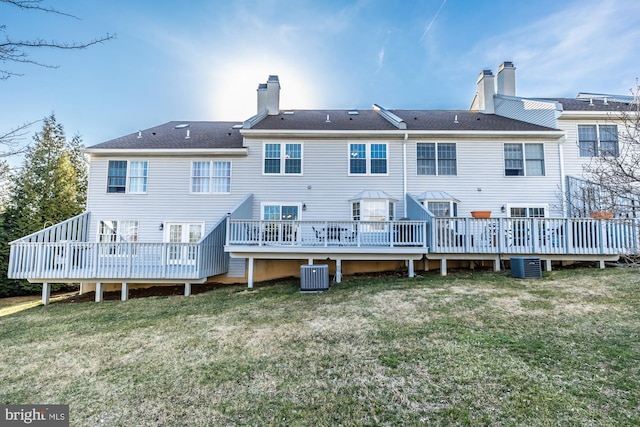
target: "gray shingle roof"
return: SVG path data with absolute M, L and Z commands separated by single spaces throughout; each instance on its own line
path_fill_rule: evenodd
M 558 102 L 562 105 L 564 111 L 629 111 L 630 107 L 630 103 L 608 101 L 605 105 L 604 100 L 595 98 L 590 101 L 589 99 L 561 98 L 540 98 L 540 99 Z
M 283 110 L 277 115 L 268 116 L 255 125 L 251 129 L 264 130 L 320 130 L 353 131 L 399 130 L 378 113 L 372 110 L 291 110 L 294 114 L 286 114 Z M 500 116 L 465 110 L 388 110 L 404 120 L 408 130 L 467 131 L 538 131 L 553 130 L 550 128 L 536 125 Z M 349 114 L 349 111 L 358 111 L 357 115 Z M 457 115 L 457 123 L 454 121 Z
M 290 110 L 295 114 L 286 114 L 283 110 L 277 115 L 272 115 L 268 116 L 252 127 L 252 129 L 265 130 L 336 130 L 340 131 L 351 130 L 355 131 L 360 130 L 393 130 L 397 128 L 375 111 L 369 110 Z M 357 111 L 358 115 L 348 115 L 349 111 Z
M 243 148 L 243 139 L 238 130 L 232 126 L 242 124 L 238 122 L 172 121 L 167 123 L 141 131 L 141 139 L 138 132 L 88 147 L 92 149 L 210 149 Z M 190 138 L 186 138 L 188 130 Z M 189 125 L 183 127 L 179 125 Z
M 460 110 L 392 110 L 393 113 L 404 119 L 408 130 L 438 130 L 453 131 L 457 130 L 468 131 L 537 131 L 554 130 L 554 129 L 508 118 L 492 114 L 484 114 L 476 111 Z

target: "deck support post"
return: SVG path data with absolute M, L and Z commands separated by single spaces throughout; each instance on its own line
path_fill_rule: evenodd
M 336 273 L 335 275 L 336 283 L 341 283 L 342 275 L 342 264 L 341 259 L 336 259 Z
M 601 269 L 605 269 L 605 262 L 604 260 L 600 260 L 599 263 L 599 268 Z
M 552 263 L 551 259 L 546 259 L 545 262 L 545 271 L 549 271 L 548 272 L 552 271 Z
M 50 300 L 50 295 L 51 287 L 50 283 L 45 282 L 43 283 L 42 294 L 42 304 L 46 306 L 47 305 L 49 304 Z
M 129 284 L 126 282 L 122 282 L 121 291 L 121 301 L 126 301 L 128 300 L 129 288 Z
M 247 258 L 248 264 L 248 273 L 247 271 L 248 279 L 247 287 L 251 289 L 253 288 L 254 274 L 254 258 L 252 257 Z
M 493 266 L 493 271 L 496 272 L 500 272 L 500 259 L 498 258 L 496 259 L 494 259 Z
M 415 277 L 414 267 L 414 263 L 413 259 L 409 259 L 408 262 L 408 277 L 411 278 Z
M 191 283 L 187 282 L 184 285 L 184 296 L 190 296 L 191 294 Z
M 446 276 L 447 274 L 447 262 L 446 258 L 442 258 L 440 261 L 440 275 L 442 276 Z
M 103 284 L 102 282 L 98 282 L 96 283 L 95 296 L 95 302 L 101 302 L 103 299 Z

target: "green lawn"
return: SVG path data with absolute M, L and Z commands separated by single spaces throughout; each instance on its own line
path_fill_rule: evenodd
M 557 270 L 538 280 L 519 280 L 491 272 L 456 273 L 444 278 L 431 273 L 419 278 L 353 279 L 332 287 L 328 293 L 299 294 L 295 281 L 258 288 L 231 287 L 189 297 L 162 297 L 98 303 L 54 304 L 0 317 L 0 403 L 70 403 L 71 426 L 389 425 L 622 426 L 640 424 L 640 274 L 634 269 L 608 269 Z

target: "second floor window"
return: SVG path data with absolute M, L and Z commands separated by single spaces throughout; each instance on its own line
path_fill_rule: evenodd
M 227 161 L 198 161 L 192 163 L 191 182 L 191 193 L 230 193 L 231 177 L 231 162 Z
M 387 162 L 387 144 L 381 144 L 373 143 L 369 144 L 363 143 L 349 144 L 349 175 L 371 175 L 382 174 L 386 175 L 388 173 Z
M 107 189 L 107 193 L 146 193 L 147 189 L 148 161 L 110 160 L 108 164 Z
M 457 157 L 456 152 L 456 143 L 417 143 L 417 175 L 457 175 L 457 170 L 456 161 Z
M 578 125 L 578 137 L 579 153 L 581 157 L 608 156 L 618 156 L 619 154 L 617 125 Z
M 544 148 L 543 144 L 517 144 L 509 143 L 504 145 L 505 176 L 545 176 L 544 155 Z
M 302 144 L 296 143 L 268 143 L 264 145 L 264 159 L 263 170 L 264 174 L 285 174 L 302 175 Z

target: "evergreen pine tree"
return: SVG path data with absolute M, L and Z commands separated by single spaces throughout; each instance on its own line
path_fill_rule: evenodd
M 7 280 L 8 242 L 30 234 L 79 214 L 84 210 L 86 198 L 86 165 L 82 152 L 82 142 L 79 136 L 74 136 L 71 141 L 67 141 L 61 124 L 57 123 L 54 113 L 45 118 L 42 130 L 33 137 L 34 142 L 27 152 L 21 169 L 15 174 L 0 233 L 0 275 L 0 294 L 21 293 L 32 289 L 27 283 Z

